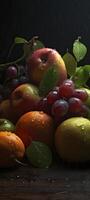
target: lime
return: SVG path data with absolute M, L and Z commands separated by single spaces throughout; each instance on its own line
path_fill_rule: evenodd
M 57 128 L 55 135 L 55 145 L 57 153 L 58 153 L 63 160 L 70 162 L 83 162 L 90 161 L 90 121 L 88 119 L 81 117 L 72 117 L 74 118 L 70 118 L 62 122 Z
M 7 119 L 1 118 L 0 121 L 0 131 L 9 131 L 14 132 L 15 128 L 15 126 L 12 122 Z
M 44 143 L 37 141 L 32 141 L 32 143 L 27 147 L 26 151 L 26 155 L 28 159 L 28 160 L 34 167 L 43 168 L 47 168 L 51 165 L 52 161 L 52 153 L 50 148 Z

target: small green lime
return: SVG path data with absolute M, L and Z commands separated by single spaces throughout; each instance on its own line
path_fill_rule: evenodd
M 12 122 L 7 119 L 1 118 L 0 121 L 0 131 L 9 131 L 14 132 L 15 128 L 15 126 Z
M 27 147 L 26 151 L 26 155 L 29 161 L 34 167 L 43 168 L 47 168 L 51 165 L 52 161 L 52 153 L 50 148 L 45 144 L 41 142 L 37 141 L 32 141 L 32 143 Z

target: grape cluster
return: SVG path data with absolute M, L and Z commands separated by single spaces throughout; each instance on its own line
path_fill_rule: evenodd
M 88 117 L 89 113 L 89 109 L 85 104 L 86 99 L 87 101 L 88 96 L 87 92 L 84 90 L 75 88 L 74 82 L 72 80 L 68 79 L 64 81 L 62 85 L 55 87 L 52 91 L 51 90 L 47 96 L 42 98 L 39 102 L 37 106 L 37 110 L 41 110 L 51 115 L 54 119 L 57 125 L 63 121 L 64 120 L 71 117 L 78 116 Z
M 0 87 L 0 102 L 5 99 L 8 98 L 12 91 L 18 86 L 24 83 L 30 82 L 29 81 L 26 74 L 26 70 L 25 66 L 21 65 L 12 65 L 14 66 L 9 66 L 1 72 Z

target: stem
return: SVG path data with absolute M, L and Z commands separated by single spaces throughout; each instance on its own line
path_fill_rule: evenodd
M 15 47 L 15 43 L 13 43 L 12 46 L 11 46 L 9 51 L 8 54 L 7 58 L 9 58 L 14 47 Z
M 14 61 L 13 61 L 6 63 L 0 64 L 0 68 L 4 67 L 8 67 L 6 66 L 16 64 L 21 61 L 25 58 L 25 57 L 24 53 L 23 56 L 19 58 Z

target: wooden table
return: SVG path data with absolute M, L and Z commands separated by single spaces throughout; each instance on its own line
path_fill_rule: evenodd
M 21 167 L 14 169 L 0 170 L 0 199 L 3 200 L 54 200 L 90 200 L 90 166 L 82 168 L 75 167 L 75 168 L 61 164 L 61 165 L 56 166 L 52 167 L 49 169 L 38 169 L 27 166 L 28 167 Z

